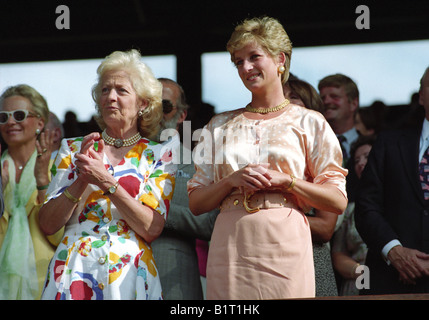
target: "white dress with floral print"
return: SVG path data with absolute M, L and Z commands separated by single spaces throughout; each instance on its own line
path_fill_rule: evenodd
M 113 203 L 97 186 L 90 184 L 86 189 L 72 216 L 66 225 L 64 238 L 57 249 L 49 267 L 42 299 L 123 299 L 162 299 L 162 290 L 151 247 L 129 227 Z M 174 188 L 174 179 L 176 167 L 173 163 L 172 155 L 179 141 L 173 140 L 163 145 L 143 138 L 129 151 L 117 166 L 111 166 L 106 156 L 104 158 L 105 168 L 109 170 L 122 187 L 126 189 L 135 199 L 154 209 L 166 218 Z M 47 193 L 46 202 L 59 196 L 77 178 L 74 165 L 75 155 L 80 150 L 82 138 L 63 139 L 63 141 L 52 170 L 53 178 Z

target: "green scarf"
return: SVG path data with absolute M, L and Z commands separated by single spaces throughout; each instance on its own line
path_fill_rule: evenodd
M 29 227 L 27 213 L 25 208 L 32 194 L 36 188 L 36 183 L 34 175 L 34 169 L 36 157 L 36 150 L 32 155 L 23 170 L 19 184 L 15 183 L 15 167 L 14 162 L 6 150 L 1 159 L 9 161 L 9 183 L 11 192 L 4 194 L 5 208 L 9 213 L 9 222 L 7 231 L 0 252 L 0 300 L 32 300 L 38 298 L 38 283 L 34 249 Z

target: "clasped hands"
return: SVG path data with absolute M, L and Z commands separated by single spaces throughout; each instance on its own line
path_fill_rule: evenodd
M 103 162 L 104 150 L 105 145 L 99 133 L 95 132 L 89 134 L 84 137 L 81 146 L 80 152 L 75 154 L 76 162 L 75 160 L 76 171 L 79 178 L 88 183 L 97 185 L 101 181 L 106 174 L 106 170 Z M 96 149 L 95 146 L 96 142 L 98 142 L 98 146 Z
M 417 279 L 422 277 L 429 276 L 429 254 L 427 254 L 418 250 L 407 248 L 399 245 L 394 247 L 390 250 L 388 254 L 388 258 L 391 263 L 396 269 L 399 273 L 399 281 L 405 284 L 415 284 Z
M 250 164 L 232 173 L 228 178 L 230 182 L 231 186 L 240 189 L 244 193 L 253 193 L 261 190 L 276 189 L 286 188 L 290 184 L 291 180 L 290 175 L 274 170 L 268 168 L 269 164 L 266 163 L 262 164 Z

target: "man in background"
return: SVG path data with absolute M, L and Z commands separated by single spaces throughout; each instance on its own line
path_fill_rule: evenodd
M 343 166 L 350 171 L 347 177 L 347 190 L 349 202 L 354 200 L 357 184 L 357 178 L 354 169 L 349 160 L 351 146 L 357 139 L 360 136 L 355 128 L 355 114 L 359 106 L 359 91 L 355 82 L 350 78 L 342 74 L 334 74 L 324 78 L 319 82 L 318 87 L 320 95 L 324 104 L 324 110 L 323 114 L 338 138 L 343 152 Z
M 214 210 L 199 216 L 194 216 L 189 209 L 187 187 L 187 181 L 195 174 L 194 164 L 189 161 L 183 161 L 183 155 L 191 155 L 190 150 L 184 151 L 184 144 L 181 144 L 181 158 L 176 175 L 175 190 L 163 232 L 152 244 L 153 253 L 160 276 L 164 299 L 169 300 L 202 300 L 203 296 L 196 246 L 196 239 L 209 241 L 211 236 L 218 210 Z M 179 133 L 181 125 L 186 118 L 189 107 L 186 102 L 185 93 L 179 84 L 170 79 L 162 78 L 160 80 L 163 86 L 163 98 L 164 116 L 163 129 L 176 129 Z
M 427 68 L 420 82 L 419 103 L 424 107 L 425 117 L 419 119 L 418 124 L 380 133 L 370 153 L 366 167 L 363 172 L 356 202 L 355 220 L 357 229 L 368 248 L 365 264 L 369 269 L 370 276 L 369 288 L 362 289 L 361 293 L 372 294 L 429 293 L 429 147 L 429 68 Z

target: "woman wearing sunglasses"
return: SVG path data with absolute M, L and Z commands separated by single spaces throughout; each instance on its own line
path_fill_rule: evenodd
M 0 299 L 24 299 L 28 300 L 40 298 L 44 280 L 49 262 L 60 239 L 60 233 L 47 238 L 38 226 L 38 212 L 43 203 L 50 178 L 49 172 L 52 137 L 48 131 L 43 132 L 44 127 L 48 120 L 49 109 L 45 100 L 34 88 L 26 85 L 19 85 L 7 88 L 0 98 L 0 132 L 7 149 L 3 151 L 1 157 L 3 194 L 5 205 L 4 214 L 0 221 Z

